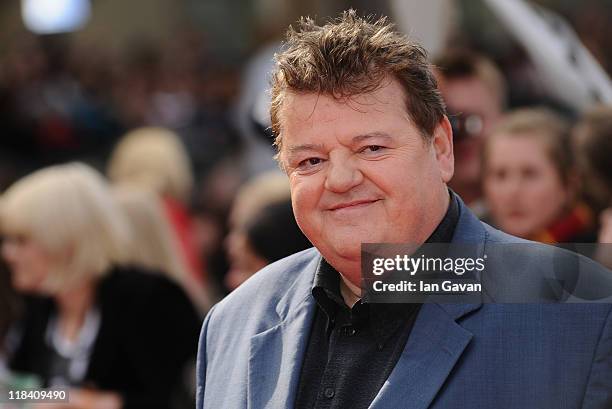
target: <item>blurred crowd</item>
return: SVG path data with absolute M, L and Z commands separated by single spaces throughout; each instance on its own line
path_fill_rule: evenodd
M 211 58 L 199 36 L 185 30 L 158 47 L 137 46 L 122 60 L 107 54 L 104 48 L 73 49 L 61 37 L 25 36 L 13 42 L 0 59 L 0 163 L 2 258 L 0 265 L 0 385 L 71 386 L 74 408 L 191 407 L 196 343 L 201 319 L 214 303 L 266 265 L 310 246 L 293 218 L 287 177 L 274 167 L 272 147 L 264 93 L 249 90 L 265 89 L 266 79 L 252 64 L 242 73 L 224 69 Z M 520 76 L 509 76 L 508 69 L 474 49 L 454 47 L 441 53 L 432 60 L 454 130 L 455 175 L 450 185 L 482 219 L 502 230 L 527 239 L 550 243 L 612 243 L 612 106 L 598 105 L 580 114 L 533 94 L 526 106 L 510 100 L 510 89 L 523 89 Z M 610 264 L 608 252 L 594 247 L 592 256 Z M 271 48 L 260 54 L 269 57 Z
M 3 53 L 0 74 L 0 112 L 4 129 L 0 144 L 2 159 L 2 188 L 18 176 L 45 165 L 78 158 L 99 167 L 103 165 L 119 136 L 127 130 L 146 125 L 163 126 L 178 131 L 189 152 L 193 171 L 200 175 L 210 170 L 221 157 L 237 150 L 239 142 L 234 130 L 228 123 L 227 112 L 234 90 L 235 73 L 226 71 L 206 54 L 206 46 L 200 34 L 186 30 L 177 33 L 164 44 L 135 44 L 123 53 L 111 52 L 101 44 L 75 45 L 62 35 L 38 36 L 22 33 L 9 43 Z

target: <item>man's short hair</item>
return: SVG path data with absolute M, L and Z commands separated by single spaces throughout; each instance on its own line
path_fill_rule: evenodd
M 502 73 L 493 61 L 483 55 L 467 49 L 458 48 L 448 50 L 434 60 L 434 64 L 443 78 L 448 81 L 475 78 L 479 79 L 492 94 L 496 97 L 499 102 L 500 109 L 504 109 L 507 102 L 507 92 L 506 81 Z
M 354 10 L 348 10 L 335 20 L 319 27 L 311 18 L 301 18 L 296 29 L 289 27 L 284 50 L 275 56 L 277 68 L 272 77 L 272 96 L 271 112 L 272 128 L 276 136 L 275 144 L 280 150 L 282 134 L 279 117 L 285 94 L 289 92 L 326 94 L 341 99 L 374 91 L 383 85 L 383 81 L 390 77 L 398 81 L 405 91 L 407 111 L 411 119 L 426 139 L 430 138 L 437 125 L 445 114 L 445 107 L 424 48 L 400 33 L 384 17 L 373 22 L 371 18 L 360 18 Z

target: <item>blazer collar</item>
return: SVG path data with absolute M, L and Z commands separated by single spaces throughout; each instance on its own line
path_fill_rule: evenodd
M 459 205 L 459 219 L 453 236 L 452 243 L 459 243 L 480 244 L 484 247 L 485 242 L 487 238 L 487 234 L 482 222 L 472 213 L 460 197 L 453 192 L 451 192 L 457 200 Z
M 302 363 L 304 357 L 316 304 L 311 292 L 314 275 L 322 256 L 316 250 L 312 249 L 313 256 L 310 261 L 296 267 L 294 271 L 287 271 L 287 275 L 296 274 L 295 282 L 283 296 L 276 305 L 276 311 L 279 317 L 279 324 L 251 337 L 248 364 L 248 382 L 247 389 L 249 408 L 280 407 L 293 407 L 298 385 Z
M 296 276 L 294 282 L 289 289 L 279 300 L 275 308 L 281 322 L 289 324 L 296 318 L 296 314 L 300 309 L 303 304 L 309 304 L 313 303 L 311 291 L 313 285 L 315 274 L 319 266 L 322 261 L 322 257 L 317 249 L 313 248 L 306 251 L 311 252 L 313 256 L 306 262 L 296 267 L 294 272 L 287 272 L 287 277 L 292 273 Z

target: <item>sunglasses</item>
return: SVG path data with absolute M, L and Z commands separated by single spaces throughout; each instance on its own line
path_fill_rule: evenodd
M 452 127 L 453 133 L 453 139 L 458 142 L 459 141 L 466 140 L 471 138 L 480 136 L 483 130 L 484 124 L 483 117 L 477 114 L 465 113 L 449 113 L 448 117 Z

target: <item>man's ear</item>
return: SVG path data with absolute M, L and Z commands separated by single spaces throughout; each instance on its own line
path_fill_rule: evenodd
M 435 155 L 443 182 L 448 183 L 454 174 L 454 161 L 452 128 L 447 116 L 445 115 L 440 121 L 434 130 L 432 143 Z

